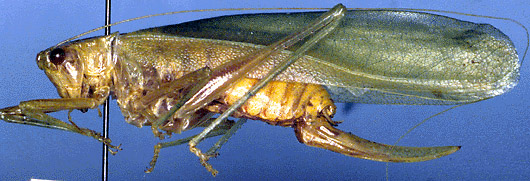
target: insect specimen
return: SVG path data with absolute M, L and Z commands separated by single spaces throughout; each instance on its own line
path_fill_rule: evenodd
M 354 96 L 346 96 L 346 98 L 351 97 L 358 97 L 363 98 L 363 96 L 371 97 L 375 97 L 379 101 L 384 101 L 388 100 L 395 101 L 403 101 L 398 98 L 384 98 L 384 93 L 372 92 L 375 90 L 382 90 L 378 88 L 373 90 L 372 87 L 377 87 L 378 85 L 369 87 L 371 86 L 366 85 L 363 81 L 359 81 L 364 83 L 362 86 L 351 86 L 353 85 L 345 86 L 335 86 L 338 87 L 343 87 L 354 88 L 350 90 L 337 89 L 339 90 L 327 90 L 331 92 L 335 91 L 342 93 L 340 94 L 336 93 L 332 93 L 333 96 L 337 96 L 344 95 L 343 93 L 348 93 Z M 420 97 L 425 97 L 432 96 L 429 98 L 437 98 L 432 100 L 434 102 L 428 102 L 433 104 L 444 103 L 446 99 L 450 102 L 454 100 L 458 100 L 458 95 L 453 95 L 451 94 L 445 95 L 446 91 L 444 90 L 431 90 L 427 92 L 420 93 L 412 92 L 414 93 L 406 92 L 406 87 L 400 87 L 395 90 L 405 90 L 405 92 L 398 94 L 410 95 L 414 95 Z M 465 95 L 461 97 L 469 98 L 470 97 L 475 99 L 463 101 L 461 102 L 465 102 L 479 100 L 492 96 L 503 91 L 491 91 L 494 93 L 486 93 L 478 95 L 473 94 L 473 96 Z M 456 40 L 461 39 L 465 39 L 470 37 L 474 37 L 474 35 L 478 32 L 468 31 L 459 36 L 451 37 Z M 96 90 L 90 91 L 92 88 L 89 86 L 84 88 L 88 91 L 82 91 L 89 95 L 97 95 L 98 91 Z M 504 88 L 509 89 L 512 84 L 513 86 L 513 78 L 511 77 L 507 79 L 506 85 L 499 86 Z M 410 101 L 414 103 L 422 103 L 423 100 L 417 100 L 409 97 L 405 97 L 404 101 Z M 332 89 L 334 83 L 329 83 L 324 85 L 332 87 L 327 89 Z M 126 68 L 121 70 L 130 71 L 134 71 L 135 70 Z M 414 91 L 421 90 L 417 87 L 414 87 L 415 88 L 410 90 Z M 345 99 L 343 97 L 336 97 L 335 100 Z M 61 55 L 63 52 L 55 52 L 57 55 Z M 50 52 L 53 54 L 55 49 L 50 49 Z M 285 78 L 280 78 L 280 80 L 288 80 Z M 373 96 L 368 96 L 372 93 L 376 94 Z M 512 65 L 508 65 L 508 67 L 515 67 Z M 192 70 L 196 70 L 196 68 L 189 68 Z M 161 47 L 154 47 L 160 50 Z M 167 30 L 161 29 L 159 31 L 165 31 Z M 315 80 L 322 84 L 320 80 Z M 345 81 L 336 81 L 342 83 Z M 127 35 L 123 35 L 124 39 Z M 456 75 L 448 75 L 453 77 Z M 406 84 L 398 84 L 404 86 Z M 314 17 L 309 18 L 314 20 Z M 243 40 L 237 40 L 238 42 Z M 514 55 L 511 52 L 510 55 Z M 131 82 L 137 82 L 136 80 Z M 382 82 L 381 85 L 385 85 Z M 462 85 L 458 86 L 466 87 Z M 63 95 L 66 93 L 60 93 Z M 359 94 L 361 96 L 355 96 Z M 439 100 L 441 102 L 435 102 Z M 404 103 L 402 102 L 396 102 L 399 103 Z M 132 33 L 128 35 L 133 35 Z M 138 47 L 137 45 L 133 47 Z M 461 66 L 466 66 L 465 64 Z M 216 67 L 215 65 L 211 67 Z M 350 65 L 346 67 L 351 67 Z M 516 67 L 512 69 L 517 69 Z M 517 73 L 514 73 L 514 77 L 515 75 Z M 431 77 L 436 77 L 435 75 Z M 173 132 L 178 132 L 177 130 Z M 65 53 L 66 55 L 69 53 Z M 261 74 L 257 75 L 261 76 Z M 392 86 L 389 90 L 391 90 Z M 378 68 L 373 68 L 376 69 Z M 499 68 L 502 69 L 504 68 Z M 135 73 L 130 73 L 133 74 Z M 503 74 L 505 73 L 500 73 Z M 305 79 L 307 78 L 302 78 Z M 295 81 L 298 82 L 300 81 Z M 385 91 L 380 91 L 383 92 Z M 361 101 L 363 100 L 358 100 Z M 384 103 L 386 102 L 381 102 Z M 181 126 L 176 126 L 179 127 Z

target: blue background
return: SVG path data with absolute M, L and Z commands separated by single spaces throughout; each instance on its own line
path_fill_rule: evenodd
M 454 154 L 440 159 L 418 163 L 391 163 L 387 169 L 391 180 L 456 180 L 496 180 L 501 179 L 518 180 L 530 178 L 530 135 L 529 112 L 529 67 L 527 62 L 521 69 L 521 81 L 514 90 L 496 98 L 465 106 L 436 117 L 416 129 L 401 141 L 400 145 L 414 146 L 461 145 L 462 149 Z M 74 35 L 102 25 L 104 21 L 104 1 L 86 1 L 0 1 L 0 107 L 15 105 L 21 101 L 40 98 L 58 98 L 57 91 L 35 64 L 36 53 Z M 385 163 L 352 158 L 325 150 L 309 147 L 298 143 L 291 128 L 270 126 L 258 121 L 250 121 L 220 150 L 221 156 L 209 162 L 221 172 L 215 179 L 304 179 L 385 180 Z M 100 178 L 100 168 L 101 144 L 90 138 L 67 132 L 14 124 L 0 123 L 0 179 L 17 180 L 26 180 L 30 178 L 72 180 L 92 180 Z M 109 176 L 111 180 L 140 179 L 213 179 L 184 145 L 162 150 L 158 164 L 152 174 L 143 173 L 151 158 L 153 145 L 159 141 L 153 137 L 150 128 L 139 129 L 124 122 L 117 106 L 113 101 L 111 112 L 111 137 L 115 144 L 122 143 L 124 150 L 110 157 Z M 447 108 L 443 106 L 407 106 L 355 104 L 350 110 L 340 109 L 335 119 L 345 121 L 339 128 L 374 141 L 391 144 L 410 128 L 425 118 Z M 432 0 L 428 1 L 382 1 L 370 3 L 358 1 L 341 1 L 346 7 L 392 7 L 425 8 L 513 18 L 530 27 L 530 3 L 526 0 L 511 0 L 497 1 L 491 0 L 471 1 Z M 249 7 L 331 7 L 340 1 L 323 2 L 319 0 L 301 1 L 157 1 L 113 2 L 113 21 L 150 14 L 180 10 L 214 8 Z M 128 32 L 143 28 L 178 23 L 203 18 L 240 12 L 186 14 L 140 21 L 121 26 L 113 27 L 113 31 Z M 523 30 L 510 22 L 449 15 L 469 20 L 493 24 L 512 38 L 521 55 L 526 41 Z M 72 116 L 78 125 L 101 131 L 101 120 L 94 110 L 84 114 L 77 112 Z M 54 115 L 66 121 L 66 112 L 61 112 Z M 201 145 L 211 145 L 213 139 Z M 198 131 L 184 133 L 185 137 Z

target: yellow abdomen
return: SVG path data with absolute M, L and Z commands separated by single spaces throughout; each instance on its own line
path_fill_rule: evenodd
M 295 120 L 305 116 L 315 118 L 325 111 L 327 115 L 332 116 L 335 112 L 335 106 L 328 93 L 322 86 L 313 84 L 295 83 L 276 81 L 272 81 L 264 87 L 246 102 L 239 110 L 237 117 L 246 117 L 254 119 L 258 119 L 276 125 L 291 126 Z M 227 106 L 231 105 L 246 93 L 252 86 L 258 82 L 258 79 L 251 79 L 245 78 L 237 83 L 226 92 L 225 96 L 218 100 L 218 101 Z

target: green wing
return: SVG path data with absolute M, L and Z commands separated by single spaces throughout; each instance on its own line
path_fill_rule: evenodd
M 386 104 L 458 104 L 479 101 L 499 95 L 511 89 L 517 84 L 520 64 L 515 48 L 510 39 L 496 28 L 488 24 L 478 24 L 433 14 L 402 11 L 349 11 L 337 29 L 324 40 L 306 54 L 313 57 L 310 61 L 300 62 L 281 76 L 280 80 L 319 84 L 326 86 L 335 101 Z M 145 29 L 138 32 L 154 32 L 180 36 L 251 43 L 257 45 L 267 45 L 302 27 L 321 14 L 321 12 L 309 13 L 269 14 L 250 14 L 219 17 L 195 21 L 174 25 Z M 262 73 L 253 73 L 249 77 L 261 78 Z M 298 76 L 299 71 L 312 77 Z

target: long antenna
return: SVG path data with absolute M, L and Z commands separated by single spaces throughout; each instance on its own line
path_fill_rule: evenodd
M 103 135 L 105 139 L 108 139 L 108 134 L 109 134 L 108 130 L 109 126 L 109 99 L 107 96 L 107 99 L 104 104 L 103 109 Z M 108 179 L 108 146 L 104 144 L 103 143 L 102 168 L 102 179 L 103 181 L 107 181 Z M 105 7 L 105 25 L 109 25 L 111 21 L 111 0 L 106 0 Z M 105 27 L 105 36 L 110 35 L 110 26 Z

